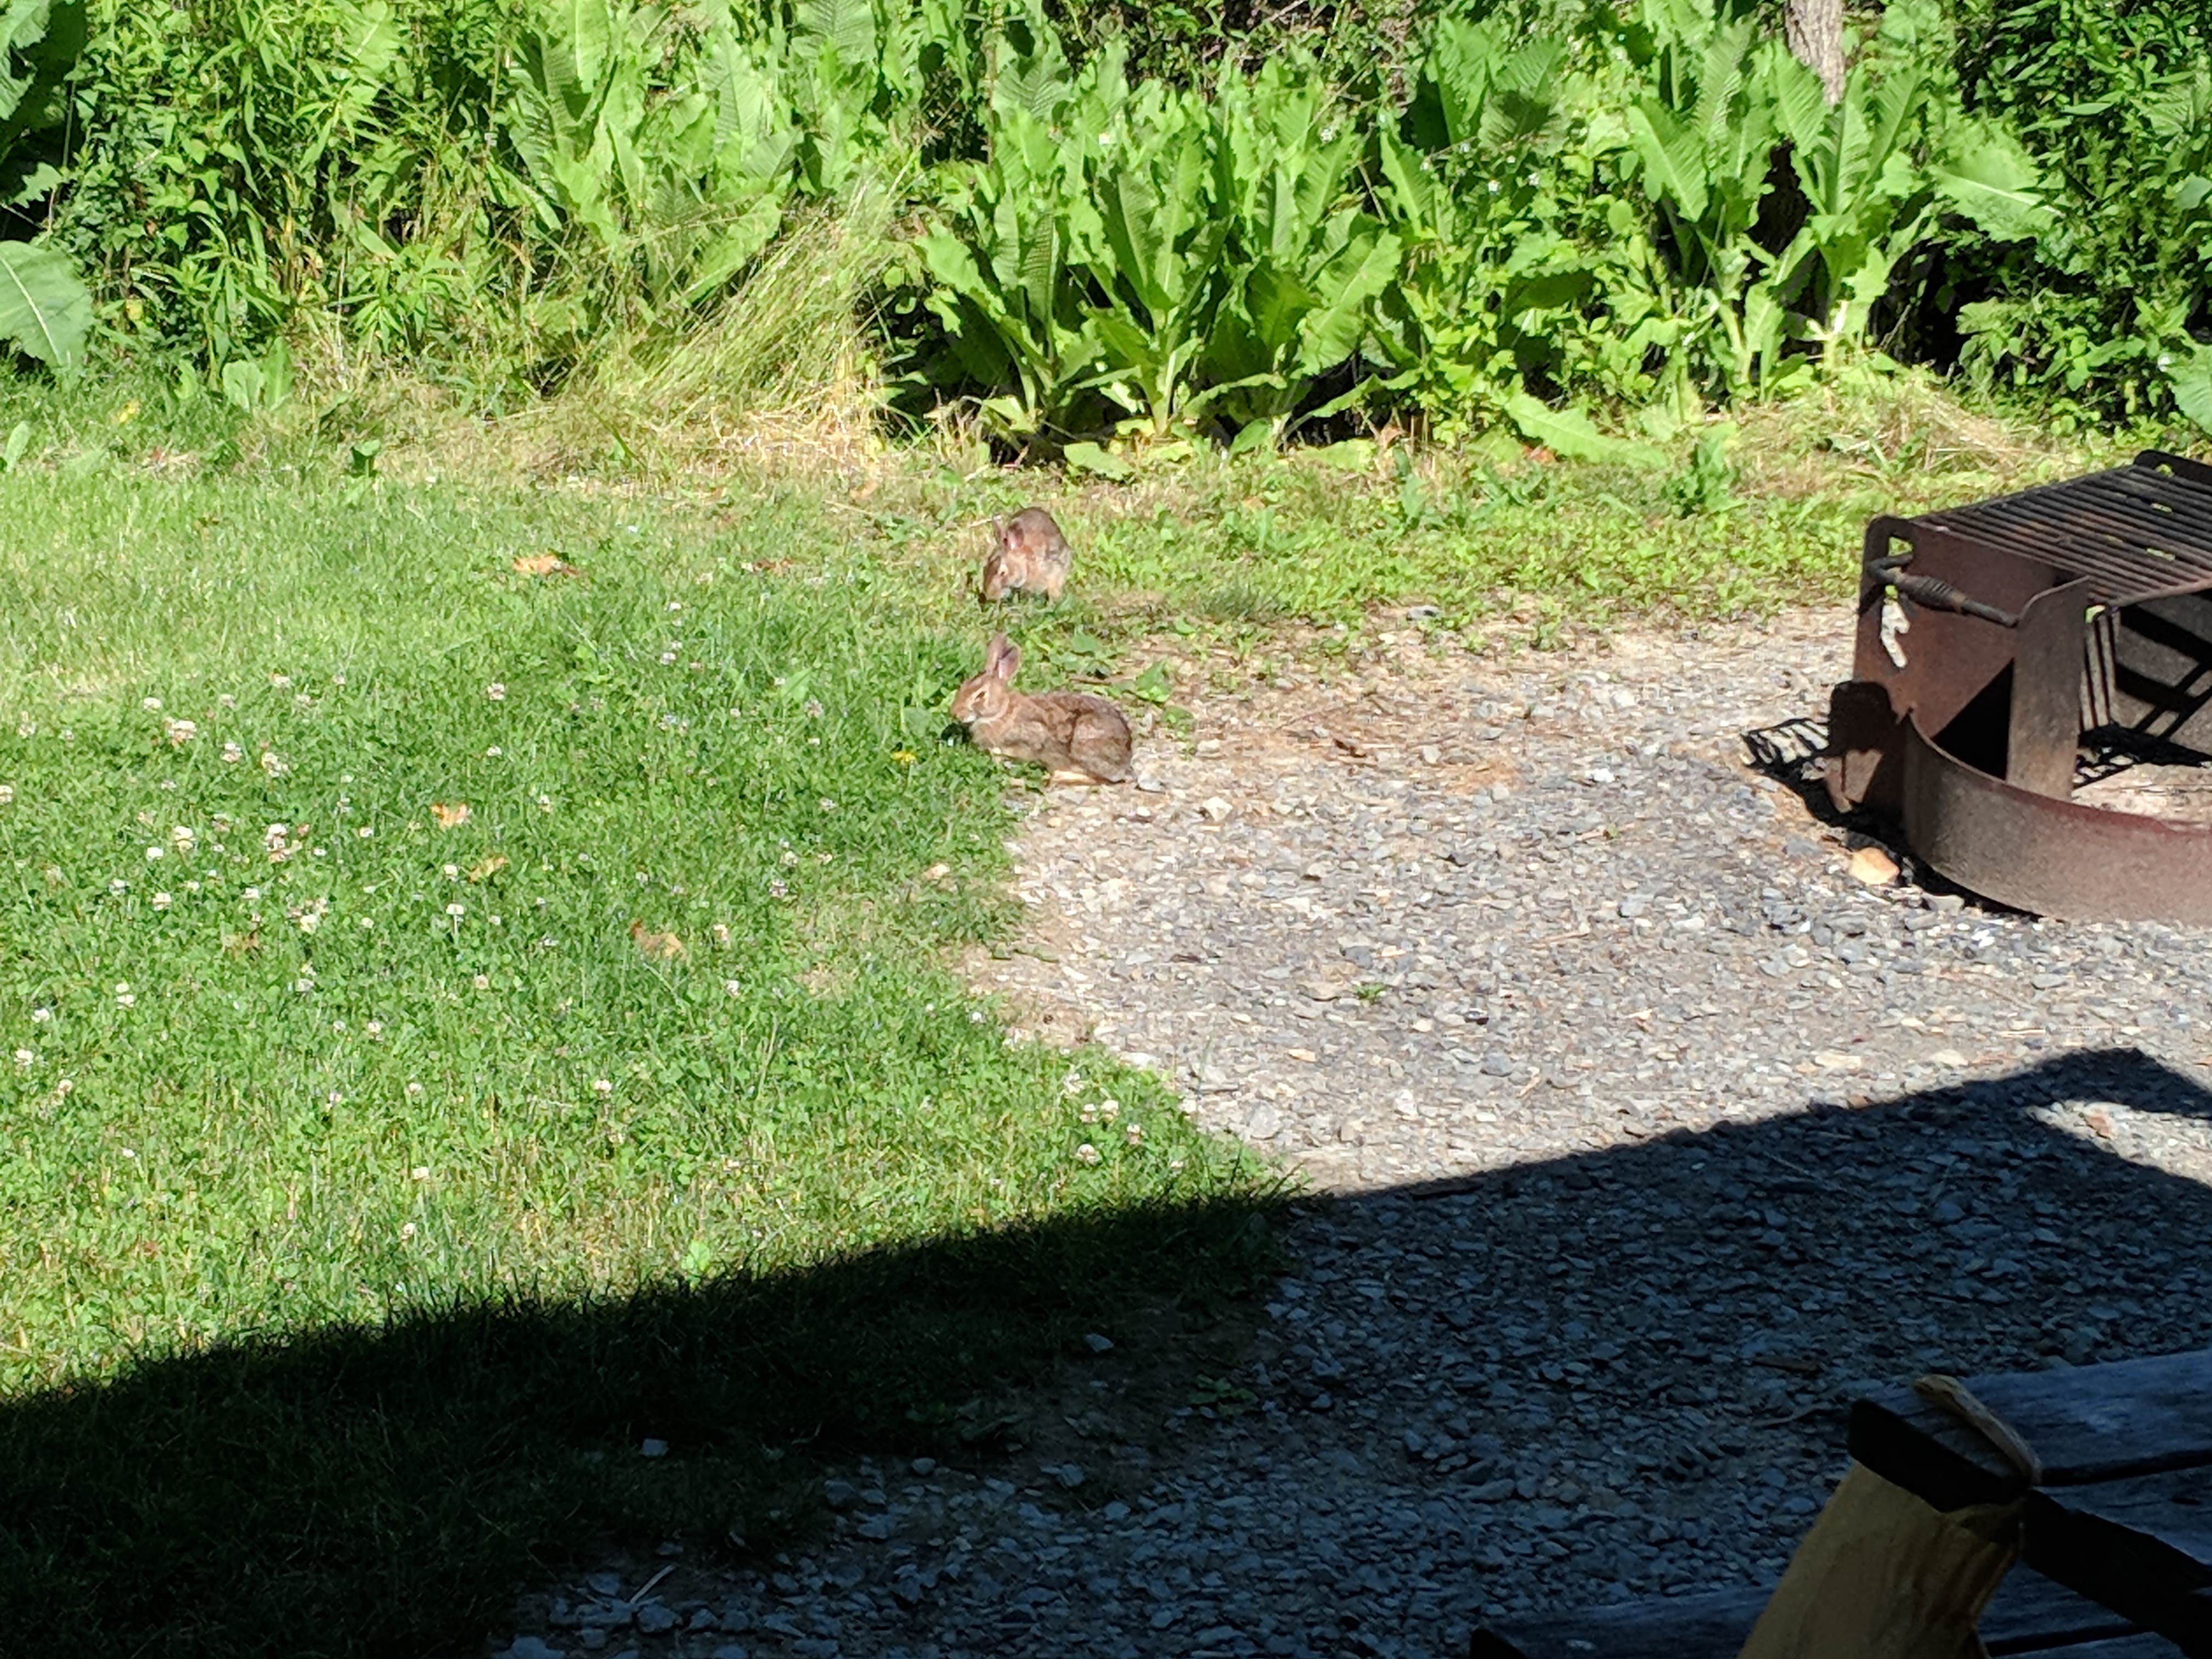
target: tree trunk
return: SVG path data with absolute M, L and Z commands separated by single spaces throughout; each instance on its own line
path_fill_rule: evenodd
M 1788 45 L 1793 54 L 1820 77 L 1831 106 L 1839 101 L 1844 90 L 1845 75 L 1842 41 L 1842 0 L 1785 0 L 1785 28 Z

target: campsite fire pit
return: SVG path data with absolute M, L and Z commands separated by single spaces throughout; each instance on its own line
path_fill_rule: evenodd
M 1905 842 L 1921 860 L 1963 888 L 2023 910 L 2064 918 L 2212 922 L 2212 813 L 2191 812 L 2192 798 L 2212 803 L 2212 466 L 2148 451 L 2130 465 L 1917 519 L 1877 518 L 1867 529 L 1853 678 L 1833 689 L 1825 778 L 1838 810 L 1863 807 L 1900 824 Z M 2186 780 L 2179 789 L 2136 791 L 2136 799 L 2170 811 L 2123 811 L 2090 802 L 2135 774 Z

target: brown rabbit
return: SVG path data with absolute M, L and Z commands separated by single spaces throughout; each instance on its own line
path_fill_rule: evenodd
M 968 730 L 971 742 L 992 755 L 1045 765 L 1054 782 L 1074 784 L 1120 783 L 1131 779 L 1132 736 L 1127 720 L 1112 702 L 1094 695 L 1065 690 L 1026 696 L 1011 687 L 1021 653 L 1002 632 L 990 641 L 983 672 L 964 683 L 953 697 L 951 714 Z
M 1052 604 L 1060 600 L 1072 567 L 1073 553 L 1054 519 L 1042 508 L 1027 507 L 998 527 L 995 544 L 983 563 L 980 598 L 984 604 L 996 603 L 1015 590 L 1041 593 Z

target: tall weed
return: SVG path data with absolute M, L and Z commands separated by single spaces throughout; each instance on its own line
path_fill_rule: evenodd
M 2051 181 L 2052 222 L 2028 243 L 1954 238 L 1945 254 L 1951 275 L 1918 320 L 1938 349 L 1949 326 L 1964 335 L 1960 363 L 1979 386 L 2031 395 L 2068 427 L 2099 424 L 2112 415 L 2160 416 L 2174 408 L 2177 371 L 2206 372 L 2197 343 L 2212 333 L 2212 230 L 2203 212 L 2212 157 L 2212 16 L 2202 6 L 2115 0 L 1958 0 L 1961 75 L 1969 104 L 2017 133 Z M 2192 412 L 2212 427 L 2212 397 Z

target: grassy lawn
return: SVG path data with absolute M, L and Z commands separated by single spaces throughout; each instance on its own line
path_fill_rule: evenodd
M 301 1620 L 366 1620 L 351 1635 L 318 1626 L 332 1650 L 465 1633 L 520 1563 L 613 1526 L 696 1521 L 686 1496 L 723 1484 L 714 1525 L 757 1532 L 769 1480 L 672 1468 L 659 1493 L 599 1493 L 548 1465 L 651 1432 L 754 1468 L 762 1437 L 908 1418 L 924 1436 L 984 1382 L 1048 1356 L 1115 1298 L 1185 1291 L 1233 1279 L 1255 1176 L 1196 1136 L 1155 1085 L 1107 1072 L 1076 1092 L 1063 1054 L 1014 1047 L 945 968 L 943 949 L 1002 926 L 1003 782 L 988 760 L 937 739 L 969 643 L 923 624 L 907 590 L 870 569 L 804 496 L 700 512 L 558 492 L 325 486 L 270 477 L 198 484 L 27 471 L 9 477 L 0 539 L 0 1379 L 17 1404 L 0 1419 L 0 1488 L 40 1494 L 0 1522 L 0 1579 L 25 1598 L 0 1623 L 137 1650 L 189 1595 L 222 1650 L 297 1645 Z M 883 1291 L 852 1255 L 927 1242 L 963 1331 L 818 1328 Z M 482 1355 L 528 1312 L 541 1350 L 526 1390 L 495 1366 L 447 1400 L 393 1403 L 398 1352 Z M 383 1367 L 384 1381 L 315 1427 L 300 1395 Z M 394 1596 L 429 1539 L 459 1557 L 431 1574 L 446 1597 Z M 785 1351 L 733 1363 L 714 1332 L 783 1328 Z M 1113 1216 L 1184 1218 L 1111 1247 L 1120 1272 L 1098 1271 Z M 213 1455 L 207 1435 L 292 1461 L 294 1474 Z M 1109 1090 L 1121 1104 L 1114 1133 L 1085 1128 L 1077 1110 Z M 313 1361 L 270 1340 L 354 1330 L 366 1348 L 325 1335 Z M 524 574 L 514 563 L 551 552 L 581 574 Z M 644 1319 L 665 1367 L 623 1353 Z M 139 1449 L 106 1474 L 100 1446 L 122 1433 Z M 289 1615 L 264 1597 L 277 1551 Z M 126 1578 L 161 1587 L 143 1607 L 117 1588 Z
M 992 1400 L 1134 1308 L 1236 1294 L 1265 1261 L 1266 1173 L 1195 1133 L 1158 1085 L 1093 1055 L 1017 1048 L 950 971 L 953 948 L 1006 934 L 1005 774 L 943 733 L 948 694 L 981 655 L 970 580 L 989 516 L 1041 496 L 1079 548 L 1073 602 L 1015 616 L 1038 685 L 1087 673 L 1161 704 L 1194 672 L 1261 674 L 1280 655 L 1358 655 L 1384 608 L 1418 605 L 1440 641 L 1547 643 L 1560 625 L 1655 611 L 1705 617 L 1848 592 L 1863 518 L 1987 493 L 2088 457 L 1960 440 L 1942 409 L 1813 411 L 1750 432 L 1723 474 L 1634 472 L 1348 448 L 1291 460 L 1205 459 L 1116 484 L 980 468 L 948 443 L 816 477 L 654 470 L 641 434 L 573 486 L 403 441 L 376 479 L 323 422 L 146 416 L 123 385 L 70 395 L 0 394 L 0 425 L 34 424 L 25 460 L 0 487 L 0 1650 L 146 1654 L 418 1653 L 468 1648 L 522 1583 L 612 1540 L 759 1549 L 809 1524 L 810 1468 L 857 1445 L 972 1451 L 994 1431 Z M 1108 1093 L 1120 1103 L 1111 1134 L 1077 1115 Z

